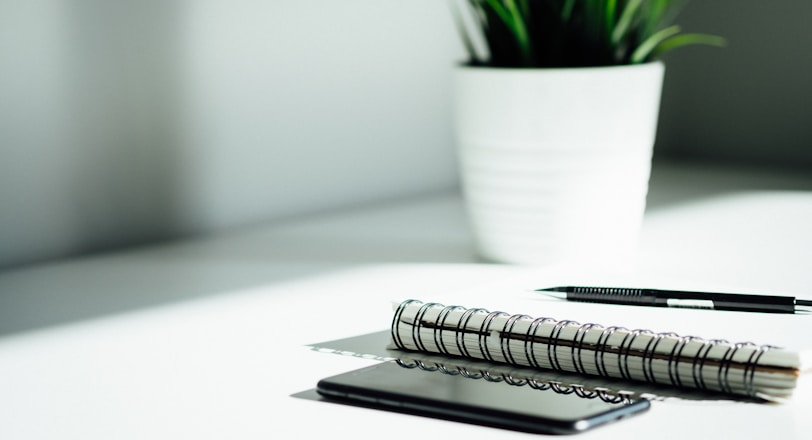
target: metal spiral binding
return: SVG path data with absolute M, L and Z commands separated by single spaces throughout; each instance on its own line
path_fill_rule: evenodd
M 471 357 L 470 353 L 466 345 L 464 336 L 465 334 L 464 329 L 467 328 L 473 315 L 480 313 L 488 313 L 485 309 L 473 308 L 465 311 L 463 315 L 455 329 L 455 339 L 458 349 L 463 356 Z
M 427 351 L 426 347 L 422 339 L 422 336 L 420 330 L 420 326 L 414 326 L 412 330 L 412 334 L 413 338 L 419 350 L 423 351 Z M 439 305 L 435 303 L 425 303 L 419 310 L 416 316 L 415 320 L 417 323 L 421 323 L 426 313 L 432 308 Z
M 608 342 L 612 335 L 617 331 L 629 331 L 624 327 L 613 326 L 604 329 L 600 336 L 599 336 L 594 355 L 596 367 L 598 371 L 598 374 L 604 377 L 611 377 L 606 367 L 605 360 L 605 353 L 609 350 Z
M 654 338 L 649 341 L 643 353 L 643 358 L 648 360 L 648 362 L 643 362 L 644 369 L 643 370 L 644 376 L 646 380 L 653 383 L 658 383 L 654 373 L 653 362 L 657 348 L 661 341 L 667 337 L 679 339 L 679 335 L 671 332 L 664 332 L 662 333 L 657 333 Z M 644 367 L 648 365 L 647 369 Z
M 744 375 L 747 379 L 746 380 L 747 394 L 752 396 L 756 395 L 755 380 L 755 374 L 756 366 L 764 354 L 771 349 L 776 348 L 768 345 L 763 345 L 758 347 L 758 351 L 753 353 L 748 360 L 748 363 L 744 371 Z M 754 355 L 756 359 L 753 359 Z
M 532 319 L 526 315 L 513 315 L 506 321 L 502 329 L 502 334 L 512 334 L 516 324 L 519 320 L 526 319 Z M 515 364 L 517 363 L 510 349 L 510 344 L 501 344 L 502 352 L 504 358 L 510 363 Z
M 395 312 L 390 328 L 390 332 L 393 338 L 393 341 L 398 348 L 403 350 L 407 349 L 401 337 L 398 324 L 402 321 L 402 315 L 407 306 L 411 304 L 418 304 L 422 302 L 415 300 L 408 300 L 402 302 L 398 307 Z
M 573 359 L 575 360 L 574 365 L 576 372 L 583 374 L 587 374 L 587 371 L 584 365 L 582 353 L 582 349 L 584 344 L 584 339 L 591 328 L 598 328 L 602 329 L 604 327 L 598 324 L 588 323 L 579 326 L 574 339 L 578 339 L 578 343 L 573 345 L 571 352 Z M 577 355 L 576 352 L 576 345 L 577 347 Z
M 392 322 L 392 339 L 398 348 L 408 350 L 400 324 L 407 324 L 411 330 L 411 340 L 419 351 L 484 359 L 488 361 L 543 368 L 534 345 L 540 340 L 546 345 L 546 362 L 554 370 L 633 380 L 641 380 L 632 373 L 630 359 L 640 360 L 644 382 L 665 383 L 655 375 L 654 360 L 666 356 L 668 384 L 678 387 L 688 386 L 702 390 L 736 393 L 731 384 L 730 371 L 734 363 L 743 364 L 744 394 L 756 398 L 755 374 L 759 360 L 772 346 L 757 346 L 752 343 L 731 344 L 721 339 L 707 340 L 692 336 L 680 336 L 671 332 L 656 333 L 643 329 L 629 330 L 623 327 L 606 327 L 593 323 L 581 324 L 575 321 L 531 317 L 527 315 L 512 315 L 502 312 L 492 312 L 479 308 L 468 308 L 409 300 L 399 304 Z M 526 378 L 493 377 L 485 372 L 476 373 L 446 370 L 445 374 L 465 374 L 491 381 L 505 381 L 513 384 L 546 387 Z M 720 366 L 714 369 L 718 386 L 709 386 L 705 376 L 711 350 L 721 345 L 728 347 L 722 357 L 712 360 Z M 690 381 L 685 381 L 679 369 L 685 348 L 691 342 L 703 344 L 691 358 Z M 568 347 L 574 371 L 562 367 L 559 350 L 563 347 Z M 493 333 L 498 333 L 502 359 L 497 359 L 491 351 L 489 341 Z M 518 361 L 510 342 L 522 339 L 525 363 Z M 612 374 L 606 364 L 606 352 L 617 355 L 617 374 Z M 428 350 L 421 331 L 431 328 L 436 350 Z M 756 348 L 746 361 L 734 361 L 737 352 L 744 347 Z M 474 355 L 466 343 L 466 337 L 475 334 L 479 356 Z M 658 352 L 658 348 L 665 339 L 676 340 L 669 353 Z M 413 319 L 404 320 L 403 313 L 408 307 L 420 305 Z M 596 343 L 586 343 L 586 335 L 593 330 L 601 330 Z M 635 348 L 635 341 L 644 335 L 650 339 L 644 349 Z M 538 332 L 543 324 L 554 324 L 548 336 L 539 336 Z M 585 351 L 593 352 L 594 372 L 588 370 Z M 621 342 L 610 346 L 610 338 L 617 332 L 625 333 Z M 453 331 L 456 353 L 452 353 L 445 338 Z M 529 322 L 525 332 L 514 332 L 519 322 Z M 564 330 L 577 325 L 574 336 L 564 338 Z M 456 322 L 449 323 L 449 316 L 456 311 L 463 311 Z M 474 316 L 484 316 L 477 329 L 471 326 Z M 496 318 L 506 318 L 500 329 L 492 328 Z M 550 385 L 563 393 L 567 389 Z M 426 365 L 418 364 L 420 368 L 427 369 Z M 635 289 L 624 289 L 633 294 Z M 439 314 L 428 314 L 439 309 Z M 435 316 L 430 322 L 426 316 Z
M 533 320 L 528 328 L 527 335 L 524 346 L 525 355 L 532 367 L 541 368 L 541 365 L 536 358 L 534 349 L 535 345 L 535 338 L 533 338 L 540 326 L 547 322 L 555 322 L 554 318 L 538 318 Z
M 497 361 L 491 353 L 487 343 L 487 337 L 489 336 L 491 324 L 496 317 L 503 316 L 508 316 L 508 314 L 503 312 L 496 311 L 488 314 L 480 326 L 478 340 L 480 350 L 487 360 L 492 361 Z
M 462 307 L 458 306 L 450 306 L 444 308 L 437 318 L 438 324 L 434 329 L 434 335 L 435 343 L 442 353 L 447 355 L 451 354 L 445 344 L 443 337 L 445 333 L 441 330 L 444 328 L 448 315 L 453 311 L 463 309 Z
M 587 390 L 582 385 L 574 384 L 566 384 L 555 381 L 545 381 L 530 377 L 518 377 L 505 373 L 494 373 L 483 370 L 472 371 L 462 366 L 448 367 L 442 363 L 434 362 L 429 363 L 418 360 L 395 359 L 399 366 L 409 369 L 418 369 L 430 372 L 434 372 L 476 380 L 482 379 L 494 383 L 504 383 L 511 386 L 527 386 L 538 391 L 551 391 L 564 395 L 573 394 L 586 399 L 599 399 L 606 402 L 616 404 L 631 404 L 631 393 L 622 392 L 614 393 L 604 388 L 597 388 L 593 390 Z

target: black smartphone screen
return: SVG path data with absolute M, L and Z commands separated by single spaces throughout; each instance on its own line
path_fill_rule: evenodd
M 613 402 L 595 395 L 584 397 L 572 392 L 521 386 L 479 374 L 474 376 L 446 370 L 429 371 L 419 368 L 407 368 L 395 361 L 390 361 L 323 379 L 317 383 L 317 391 L 324 397 L 360 405 L 443 418 L 453 420 L 537 433 L 567 434 L 579 432 L 649 409 L 649 402 L 644 399 Z

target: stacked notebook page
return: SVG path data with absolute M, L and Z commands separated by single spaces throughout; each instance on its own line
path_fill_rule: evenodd
M 792 395 L 802 370 L 801 353 L 772 346 L 730 342 L 717 339 L 708 339 L 596 324 L 582 324 L 572 321 L 492 311 L 408 300 L 397 306 L 391 325 L 391 343 L 396 349 L 484 360 L 521 366 L 718 392 L 772 401 L 785 399 Z

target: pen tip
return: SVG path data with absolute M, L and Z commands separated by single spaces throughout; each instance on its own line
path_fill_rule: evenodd
M 561 300 L 566 300 L 567 298 L 567 294 L 562 292 L 548 291 L 545 290 L 541 292 L 545 296 Z
M 546 288 L 536 289 L 537 292 L 567 292 L 567 291 L 566 287 L 548 287 L 550 288 Z

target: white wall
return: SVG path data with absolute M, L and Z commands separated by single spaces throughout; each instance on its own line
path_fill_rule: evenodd
M 139 0 L 0 0 L 0 267 L 45 259 L 239 226 L 288 216 L 455 186 L 456 181 L 449 108 L 449 67 L 463 56 L 445 2 L 434 0 L 314 0 L 303 2 L 272 0 Z

